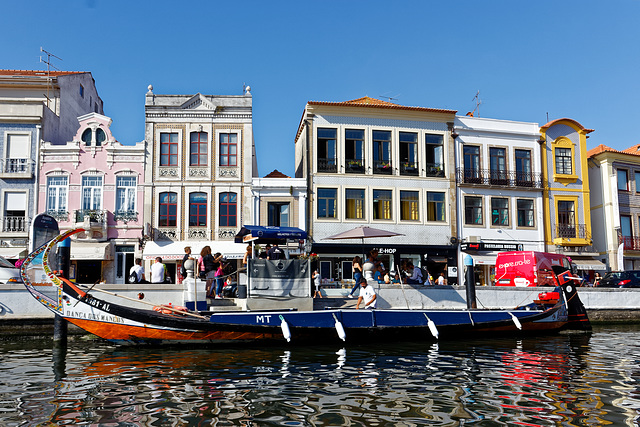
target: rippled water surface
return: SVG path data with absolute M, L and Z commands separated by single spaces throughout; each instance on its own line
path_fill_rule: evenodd
M 540 338 L 486 340 L 431 343 L 400 343 L 366 346 L 298 348 L 289 346 L 262 348 L 120 348 L 97 341 L 72 339 L 65 353 L 52 351 L 51 340 L 0 341 L 0 425 L 141 425 L 162 426 L 185 425 L 464 425 L 637 425 L 639 420 L 640 327 L 599 327 L 590 335 L 562 335 Z

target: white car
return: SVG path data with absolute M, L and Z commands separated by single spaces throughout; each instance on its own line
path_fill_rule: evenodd
M 0 284 L 21 284 L 22 280 L 20 274 L 20 270 L 11 263 L 4 258 L 0 256 Z

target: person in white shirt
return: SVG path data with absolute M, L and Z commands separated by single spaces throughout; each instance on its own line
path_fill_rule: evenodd
M 443 271 L 442 273 L 441 271 L 440 275 L 437 280 L 437 284 L 442 286 L 446 284 L 446 280 L 445 279 Z
M 162 262 L 162 257 L 156 257 L 155 262 L 151 267 L 151 283 L 164 283 L 166 276 L 166 266 Z
M 129 274 L 131 277 L 131 274 L 135 273 L 137 278 L 136 283 L 142 283 L 145 281 L 144 278 L 144 269 L 142 265 L 142 259 L 140 258 L 136 258 L 134 266 L 131 267 Z
M 359 309 L 360 303 L 364 300 L 364 309 L 371 309 L 376 308 L 376 304 L 377 296 L 373 287 L 368 285 L 367 280 L 363 277 L 361 280 L 361 287 L 359 296 L 356 305 L 356 309 Z

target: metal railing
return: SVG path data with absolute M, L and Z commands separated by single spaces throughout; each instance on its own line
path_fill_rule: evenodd
M 334 173 L 337 172 L 337 163 L 335 158 L 318 158 L 317 161 L 318 172 L 330 172 Z
M 374 160 L 373 165 L 373 169 L 374 173 L 379 174 L 389 174 L 389 175 L 393 173 L 393 168 L 390 160 Z
M 587 239 L 591 239 L 591 235 L 588 231 L 586 224 L 578 224 L 574 225 L 568 224 L 556 224 L 555 231 L 555 238 L 564 238 L 568 239 L 572 238 Z
M 426 163 L 425 168 L 425 170 L 426 176 L 439 177 L 445 177 L 443 164 L 439 163 Z
M 414 162 L 402 162 L 400 166 L 400 174 L 403 175 L 418 176 L 419 174 L 418 164 Z
M 523 188 L 544 188 L 544 181 L 541 173 L 509 171 L 503 170 L 479 169 L 468 169 L 458 168 L 456 171 L 456 183 L 483 185 L 490 185 Z
M 33 160 L 24 158 L 5 158 L 0 163 L 0 173 L 5 174 L 25 174 L 32 175 L 35 167 L 35 163 Z
M 364 161 L 360 159 L 345 159 L 345 172 L 348 173 L 364 173 L 365 171 Z
M 125 223 L 132 221 L 136 221 L 138 218 L 138 213 L 135 211 L 117 211 L 113 213 L 114 217 L 114 221 L 122 221 Z
M 618 236 L 619 242 L 619 244 L 623 244 L 623 249 L 626 250 L 640 251 L 640 237 L 628 236 Z
M 2 218 L 2 232 L 25 232 L 27 229 L 27 222 L 25 216 L 6 216 Z
M 91 222 L 100 223 L 104 223 L 106 220 L 106 210 L 76 210 L 75 213 L 76 222 L 84 222 L 88 218 Z

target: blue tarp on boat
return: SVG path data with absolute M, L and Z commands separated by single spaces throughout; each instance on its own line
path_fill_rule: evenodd
M 244 225 L 235 236 L 235 242 L 240 243 L 247 241 L 258 239 L 294 239 L 303 240 L 307 238 L 307 234 L 304 230 L 294 227 L 259 226 Z

